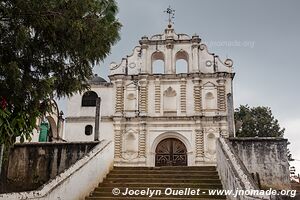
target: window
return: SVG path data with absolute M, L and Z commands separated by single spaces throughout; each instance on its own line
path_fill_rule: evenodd
M 164 74 L 165 72 L 165 71 L 164 54 L 162 52 L 158 51 L 157 51 L 153 53 L 151 58 L 152 60 L 152 73 L 155 74 Z
M 164 61 L 162 60 L 157 60 L 153 62 L 153 74 L 164 74 Z
M 181 50 L 177 52 L 175 56 L 176 64 L 175 62 L 176 72 L 177 74 L 182 73 L 188 73 L 188 59 L 189 57 L 187 52 L 183 50 Z
M 87 91 L 89 92 L 85 92 L 82 98 L 82 107 L 92 107 L 96 106 L 96 103 L 98 96 L 95 92 L 91 91 Z
M 86 125 L 85 128 L 85 135 L 91 135 L 93 131 L 93 126 L 91 125 Z
M 177 74 L 182 73 L 188 73 L 188 65 L 187 61 L 183 59 L 180 59 L 176 61 L 176 72 Z

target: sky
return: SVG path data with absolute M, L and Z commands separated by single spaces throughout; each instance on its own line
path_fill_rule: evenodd
M 140 38 L 145 35 L 150 36 L 163 32 L 168 22 L 167 15 L 163 12 L 170 5 L 175 11 L 174 28 L 176 33 L 185 33 L 189 35 L 198 34 L 204 43 L 208 45 L 209 52 L 217 54 L 223 60 L 229 58 L 233 60 L 236 75 L 234 81 L 234 101 L 235 107 L 246 104 L 253 106 L 270 106 L 274 115 L 279 121 L 280 125 L 286 129 L 285 136 L 292 143 L 288 146 L 297 161 L 290 163 L 297 168 L 297 172 L 300 173 L 300 96 L 299 83 L 300 67 L 298 61 L 300 50 L 300 1 L 296 0 L 253 0 L 249 1 L 227 0 L 117 0 L 119 10 L 118 17 L 123 26 L 121 30 L 121 40 L 112 48 L 111 53 L 99 66 L 95 67 L 94 72 L 108 80 L 109 63 L 114 62 L 119 63 L 124 56 L 132 54 L 132 49 L 137 45 Z

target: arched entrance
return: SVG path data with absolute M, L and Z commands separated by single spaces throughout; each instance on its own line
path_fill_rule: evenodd
M 182 143 L 179 139 L 173 138 L 168 138 L 159 142 L 159 143 L 156 148 L 155 155 L 155 166 L 187 166 L 187 151 L 186 147 L 183 142 Z

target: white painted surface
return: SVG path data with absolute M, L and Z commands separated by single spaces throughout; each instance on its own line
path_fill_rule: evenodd
M 59 175 L 54 179 L 42 186 L 42 189 L 28 192 L 10 193 L 4 194 L 0 194 L 0 200 L 8 200 L 31 199 L 54 200 L 83 200 L 103 179 L 107 174 L 113 166 L 113 143 L 110 141 L 103 141 L 94 148 L 94 149 L 68 169 L 64 172 Z

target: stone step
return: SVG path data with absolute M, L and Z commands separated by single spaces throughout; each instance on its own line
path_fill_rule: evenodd
M 216 171 L 216 167 L 214 166 L 164 166 L 162 167 L 114 167 L 114 170 L 132 170 L 136 171 L 141 170 L 158 170 L 162 171 L 163 170 L 182 171 L 182 170 L 184 171 L 188 169 L 190 171 Z
M 181 200 L 185 199 L 189 200 L 204 199 L 202 200 L 226 199 L 226 196 L 210 196 L 208 192 L 209 189 L 222 189 L 222 185 L 215 166 L 191 167 L 183 167 L 115 167 L 99 185 L 93 192 L 90 197 L 87 197 L 88 200 L 130 200 L 144 200 L 148 199 L 155 200 Z M 160 190 L 162 194 L 158 196 L 149 197 L 149 195 L 137 195 L 131 196 L 127 195 L 125 196 L 121 194 L 115 196 L 112 192 L 114 188 L 118 188 L 122 194 L 126 189 L 133 190 L 147 190 L 148 188 L 151 190 Z M 186 188 L 190 188 L 195 190 L 199 189 L 202 193 L 195 195 L 190 195 L 186 194 L 181 196 L 175 194 L 171 195 L 165 195 L 164 192 L 166 188 L 183 190 Z
M 193 200 L 200 200 L 198 199 L 205 200 L 209 200 L 222 199 L 226 199 L 226 197 L 222 196 L 211 196 L 205 197 L 207 196 L 201 197 L 189 197 L 185 198 L 179 197 L 168 197 L 164 198 L 162 197 L 154 197 L 148 198 L 150 197 L 118 197 L 114 196 L 112 197 L 87 197 L 84 199 L 89 200 L 116 200 L 114 199 L 123 200 L 150 200 L 148 199 L 155 200 L 180 200 L 184 199 Z
M 115 195 L 111 192 L 113 191 L 107 192 L 99 192 L 95 191 L 93 194 L 93 197 L 117 197 L 122 198 L 126 197 L 137 198 L 145 197 L 153 199 L 154 198 L 168 199 L 169 198 L 179 198 L 177 197 L 184 198 L 190 198 L 191 196 L 193 197 L 202 198 L 209 198 L 222 199 L 226 199 L 226 196 L 216 195 L 209 195 L 208 192 L 204 194 L 194 195 L 195 196 L 189 195 L 167 195 L 161 194 L 163 195 L 157 195 L 149 196 L 150 192 L 148 195 L 134 195 L 130 196 L 127 194 L 121 195 L 123 194 Z M 125 190 L 121 190 L 121 193 L 125 192 Z M 164 191 L 164 190 L 165 189 L 161 190 Z
M 115 169 L 111 171 L 110 174 L 180 174 L 197 175 L 195 174 L 202 175 L 217 175 L 217 172 L 215 171 L 197 171 L 179 170 L 144 170 L 136 170 L 138 171 L 130 170 L 115 170 Z
M 107 179 L 112 178 L 180 178 L 197 179 L 219 179 L 219 177 L 217 173 L 211 174 L 115 174 L 111 173 L 107 175 Z
M 218 179 L 190 179 L 189 177 L 177 178 L 171 177 L 173 178 L 108 178 L 103 181 L 105 183 L 145 183 L 171 183 L 169 182 L 176 183 L 220 183 L 220 180 Z
M 172 188 L 176 187 L 187 188 L 197 188 L 202 189 L 200 188 L 215 189 L 220 189 L 222 188 L 222 184 L 220 183 L 175 183 L 171 182 L 167 183 L 138 183 L 134 182 L 130 183 L 108 183 L 104 182 L 99 184 L 99 187 L 118 187 L 116 188 L 125 187 L 129 187 L 127 188 L 136 187 L 150 188 L 155 187 L 168 187 Z
M 146 197 L 119 197 L 113 196 L 115 197 L 86 197 L 86 200 L 150 200 L 148 199 L 155 200 L 181 200 L 185 199 L 190 200 L 200 200 L 198 199 L 205 200 L 209 200 L 222 199 L 226 199 L 226 197 L 223 197 L 223 196 L 219 198 L 220 197 L 205 197 L 207 196 L 191 198 L 191 197 L 184 198 L 180 197 L 175 198 L 173 197 L 166 198 L 160 197 L 150 197 L 152 198 Z
M 110 192 L 110 194 L 115 187 L 96 187 L 94 191 L 95 192 Z M 153 187 L 149 189 L 154 190 L 159 190 L 163 191 L 167 188 L 165 187 Z M 132 187 L 129 189 L 136 190 L 144 190 L 148 188 L 143 187 Z M 209 188 L 206 188 L 202 187 L 201 190 L 201 192 L 205 192 L 207 195 Z M 119 187 L 120 191 L 126 191 L 124 190 L 128 187 Z M 184 189 L 181 187 L 173 187 L 171 188 L 175 190 L 178 189 Z M 199 188 L 195 188 L 193 189 L 197 189 Z

